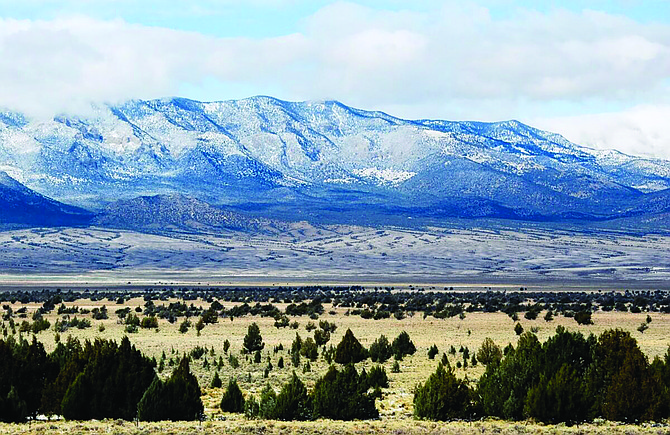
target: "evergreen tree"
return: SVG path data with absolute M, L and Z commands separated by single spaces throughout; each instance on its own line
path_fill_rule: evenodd
M 640 350 L 635 339 L 627 332 L 620 329 L 604 331 L 594 346 L 593 361 L 587 372 L 587 395 L 595 398 L 592 408 L 591 417 L 602 416 L 608 419 L 633 421 L 643 419 L 652 400 L 650 396 L 650 379 L 647 359 Z
M 149 421 L 172 420 L 170 421 L 197 420 L 203 415 L 204 407 L 200 396 L 201 392 L 196 377 L 190 372 L 189 359 L 184 357 L 169 379 L 164 383 L 156 377 L 149 388 L 145 392 L 137 406 L 137 415 L 140 420 Z
M 274 419 L 276 415 L 276 410 L 275 412 L 276 405 L 277 395 L 272 387 L 268 383 L 265 388 L 262 390 L 260 398 L 258 415 L 262 418 L 267 419 Z
M 145 392 L 138 404 L 137 416 L 140 421 L 161 421 L 169 419 L 168 410 L 166 407 L 166 399 L 164 395 L 164 383 L 156 376 Z
M 244 406 L 245 400 L 236 380 L 234 378 L 230 378 L 228 386 L 222 398 L 220 405 L 221 409 L 225 412 L 240 413 L 244 411 Z
M 221 388 L 222 386 L 222 382 L 219 375 L 218 371 L 216 371 L 214 376 L 211 382 L 210 387 L 211 388 Z
M 376 388 L 376 387 L 383 388 L 389 388 L 389 382 L 387 374 L 383 366 L 373 366 L 370 371 L 367 375 L 367 383 L 369 387 Z
M 273 414 L 276 419 L 285 421 L 296 420 L 307 420 L 311 418 L 310 402 L 305 385 L 297 376 L 295 372 L 293 372 L 291 379 L 285 384 L 277 397 Z
M 155 376 L 153 361 L 143 356 L 125 337 L 117 347 L 116 342 L 97 339 L 93 344 L 86 342 L 83 351 L 83 358 L 86 362 L 82 372 L 78 374 L 73 383 L 68 387 L 61 403 L 61 410 L 64 417 L 68 419 L 90 419 L 119 418 L 129 420 L 135 417 L 138 403 Z
M 23 423 L 28 415 L 28 409 L 25 401 L 20 398 L 14 386 L 12 384 L 6 398 L 0 398 L 0 421 L 11 423 Z
M 417 386 L 414 393 L 414 415 L 419 418 L 444 421 L 454 419 L 463 419 L 471 416 L 474 407 L 473 394 L 464 381 L 456 378 L 451 368 L 446 369 L 439 363 L 436 372 L 431 375 L 425 383 Z
M 363 373 L 359 376 L 355 369 L 353 363 L 348 363 L 342 372 L 331 366 L 327 373 L 316 382 L 312 396 L 313 408 L 315 416 L 341 420 L 347 420 L 376 418 L 380 415 L 375 407 L 375 395 L 367 392 L 369 387 L 367 375 Z
M 396 359 L 400 360 L 405 356 L 412 355 L 416 352 L 416 348 L 414 344 L 411 340 L 408 333 L 406 331 L 402 331 L 394 340 L 392 344 L 392 351 Z
M 547 382 L 545 375 L 541 376 L 540 382 L 529 390 L 525 405 L 524 414 L 528 416 L 547 423 L 555 423 L 562 422 L 573 423 L 585 421 L 588 414 L 589 404 L 584 394 L 584 383 L 577 370 L 568 364 L 564 364 Z
M 246 353 L 251 353 L 262 350 L 264 348 L 264 344 L 260 332 L 260 328 L 255 322 L 249 325 L 247 334 L 244 338 L 243 346 Z
M 530 333 L 524 333 L 520 338 L 516 349 L 509 352 L 505 358 L 498 364 L 490 364 L 478 382 L 477 394 L 481 397 L 484 414 L 512 420 L 518 420 L 524 417 L 524 402 L 530 388 L 540 381 L 542 358 L 542 348 L 536 336 Z
M 362 361 L 368 357 L 368 352 L 355 337 L 350 329 L 348 329 L 345 334 L 342 340 L 337 346 L 335 354 L 335 362 L 342 364 L 355 363 Z

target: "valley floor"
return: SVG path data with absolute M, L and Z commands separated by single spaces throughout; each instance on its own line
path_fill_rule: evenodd
M 639 235 L 605 231 L 591 232 L 527 227 L 523 229 L 482 227 L 473 229 L 433 228 L 423 230 L 389 229 L 343 226 L 314 227 L 307 224 L 292 224 L 288 229 L 260 235 L 242 232 L 207 234 L 180 233 L 175 231 L 152 234 L 96 228 L 29 229 L 0 232 L 0 284 L 78 283 L 83 285 L 108 284 L 155 284 L 160 282 L 224 284 L 246 282 L 278 285 L 297 282 L 418 283 L 494 283 L 580 285 L 667 288 L 670 275 L 670 235 Z

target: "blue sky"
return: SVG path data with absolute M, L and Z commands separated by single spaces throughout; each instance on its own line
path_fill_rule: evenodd
M 12 1 L 0 0 L 0 16 L 19 19 L 48 20 L 68 15 L 79 14 L 106 20 L 120 18 L 131 23 L 197 32 L 220 37 L 246 37 L 257 38 L 278 36 L 301 31 L 303 21 L 325 6 L 334 2 L 323 0 L 280 0 L 224 1 L 145 0 L 141 1 L 125 0 L 103 0 L 47 1 L 39 0 Z M 559 8 L 579 12 L 585 9 L 592 9 L 625 16 L 643 23 L 670 23 L 670 0 L 658 0 L 576 1 L 572 0 L 554 1 L 492 1 L 475 2 L 488 8 L 495 18 L 512 18 L 521 8 L 547 13 Z M 359 1 L 355 3 L 379 10 L 430 12 L 446 2 L 421 0 L 411 1 Z
M 265 94 L 291 100 L 336 99 L 363 109 L 383 110 L 402 117 L 488 120 L 515 119 L 561 133 L 576 142 L 599 148 L 616 148 L 630 153 L 670 158 L 670 45 L 670 0 L 568 1 L 425 1 L 221 0 L 170 1 L 95 0 L 0 0 L 0 79 L 5 85 L 0 91 L 0 106 L 39 116 L 82 111 L 92 103 L 117 102 L 133 98 L 156 98 L 176 95 L 202 100 L 223 100 Z

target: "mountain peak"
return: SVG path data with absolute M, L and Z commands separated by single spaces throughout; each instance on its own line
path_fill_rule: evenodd
M 55 199 L 99 209 L 105 204 L 125 198 L 174 192 L 205 199 L 208 203 L 252 208 L 270 216 L 272 209 L 302 220 L 305 214 L 316 219 L 334 209 L 358 215 L 357 209 L 369 207 L 393 210 L 444 210 L 448 214 L 468 203 L 482 206 L 471 214 L 478 217 L 486 210 L 514 210 L 511 215 L 549 217 L 564 213 L 597 217 L 617 215 L 646 192 L 670 188 L 670 166 L 668 162 L 600 152 L 574 144 L 557 134 L 539 130 L 513 119 L 494 123 L 433 120 L 404 120 L 384 113 L 353 108 L 335 100 L 292 102 L 261 95 L 245 99 L 205 103 L 176 97 L 99 107 L 92 116 L 78 118 L 63 116 L 46 123 L 6 126 L 0 133 L 0 165 L 24 174 L 30 188 Z M 189 201 L 173 199 L 184 211 Z M 150 207 L 151 199 L 138 200 L 143 207 Z M 164 209 L 169 201 L 160 200 Z

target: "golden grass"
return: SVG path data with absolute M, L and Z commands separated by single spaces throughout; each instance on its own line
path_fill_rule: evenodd
M 201 426 L 193 423 L 164 423 L 137 428 L 128 422 L 36 423 L 32 425 L 0 426 L 0 433 L 98 433 L 215 433 L 302 433 L 579 433 L 580 428 L 529 425 L 495 422 L 466 424 L 462 423 L 439 424 L 412 421 L 412 391 L 418 382 L 423 382 L 434 371 L 443 351 L 447 352 L 452 345 L 458 350 L 461 346 L 468 347 L 472 356 L 487 336 L 503 347 L 509 343 L 516 344 L 517 337 L 513 330 L 515 323 L 504 313 L 468 313 L 465 319 L 454 318 L 446 319 L 423 318 L 421 313 L 401 320 L 391 319 L 375 320 L 345 315 L 346 309 L 325 305 L 325 312 L 320 319 L 335 323 L 338 327 L 329 344 L 336 345 L 349 327 L 366 348 L 383 333 L 391 342 L 402 330 L 407 331 L 417 348 L 416 354 L 400 361 L 401 373 L 391 373 L 393 358 L 384 364 L 390 379 L 390 388 L 384 391 L 384 398 L 377 402 L 382 421 L 360 423 L 318 422 L 305 423 L 249 422 L 239 416 L 223 415 L 217 408 L 224 390 L 208 388 L 215 369 L 203 367 L 204 357 L 193 362 L 191 366 L 203 389 L 203 400 L 207 417 L 212 420 L 226 417 L 226 421 L 210 421 Z M 199 337 L 193 327 L 185 335 L 178 332 L 180 318 L 174 325 L 160 319 L 158 330 L 141 330 L 133 334 L 126 334 L 115 313 L 116 309 L 127 306 L 133 308 L 145 305 L 140 297 L 120 305 L 107 301 L 80 300 L 69 304 L 88 309 L 106 304 L 110 318 L 103 321 L 92 321 L 93 327 L 83 330 L 71 329 L 61 335 L 61 341 L 71 335 L 82 340 L 100 338 L 119 340 L 125 335 L 145 354 L 158 360 L 164 351 L 168 360 L 199 346 L 214 350 L 214 356 L 205 353 L 209 364 L 223 356 L 225 363 L 219 373 L 225 386 L 229 377 L 236 377 L 244 393 L 257 395 L 268 381 L 277 391 L 295 370 L 310 389 L 329 365 L 321 356 L 314 362 L 310 373 L 303 373 L 302 367 L 291 368 L 289 349 L 297 331 L 304 338 L 313 335 L 304 329 L 309 320 L 306 316 L 295 318 L 300 324 L 298 331 L 288 328 L 276 329 L 272 318 L 251 317 L 220 319 L 218 323 L 206 326 Z M 593 316 L 594 325 L 580 327 L 573 319 L 557 316 L 550 323 L 542 319 L 543 313 L 532 321 L 521 318 L 520 322 L 527 331 L 534 327 L 541 342 L 553 335 L 558 325 L 587 334 L 599 334 L 606 329 L 619 328 L 630 331 L 649 358 L 664 355 L 670 343 L 670 315 L 651 313 L 652 321 L 647 332 L 641 333 L 636 330 L 648 313 L 595 312 Z M 243 339 L 251 322 L 259 323 L 265 345 L 261 364 L 254 364 L 252 356 L 241 354 Z M 586 433 L 643 433 L 646 428 L 612 425 L 589 425 Z M 484 366 L 456 369 L 458 375 L 475 381 L 484 372 Z M 55 347 L 55 333 L 51 330 L 40 332 L 37 337 L 49 351 Z M 223 343 L 227 338 L 231 344 L 230 351 L 240 360 L 240 368 L 232 369 L 223 350 Z M 435 343 L 440 352 L 434 361 L 427 358 L 427 350 Z M 262 377 L 269 357 L 274 368 L 267 379 Z M 368 360 L 356 366 L 358 370 L 364 367 L 368 370 L 374 364 Z M 28 304 L 28 319 L 40 305 Z M 277 362 L 282 355 L 285 363 L 285 369 L 278 369 Z M 452 366 L 463 357 L 448 355 Z M 58 317 L 55 311 L 46 317 L 53 324 Z M 285 350 L 274 354 L 273 347 L 281 343 Z M 167 366 L 161 376 L 168 377 L 173 368 Z M 17 303 L 12 307 L 15 311 L 22 305 Z M 283 310 L 286 304 L 274 304 Z M 98 329 L 101 324 L 105 326 L 102 333 Z M 193 301 L 197 305 L 209 305 Z
M 56 422 L 43 422 L 19 425 L 9 424 L 0 424 L 0 434 L 65 434 L 69 435 L 92 434 L 237 434 L 289 435 L 310 434 L 336 435 L 355 434 L 391 434 L 395 435 L 432 434 L 440 435 L 461 434 L 550 434 L 554 435 L 583 434 L 596 435 L 603 434 L 623 435 L 646 434 L 670 434 L 668 427 L 641 426 L 623 425 L 607 422 L 568 427 L 563 425 L 542 425 L 526 422 L 516 423 L 496 421 L 469 422 L 431 422 L 410 420 L 406 421 L 389 420 L 342 422 L 330 421 L 296 422 L 264 421 L 250 421 L 242 419 L 232 419 L 227 421 L 185 422 L 138 423 L 119 421 Z

